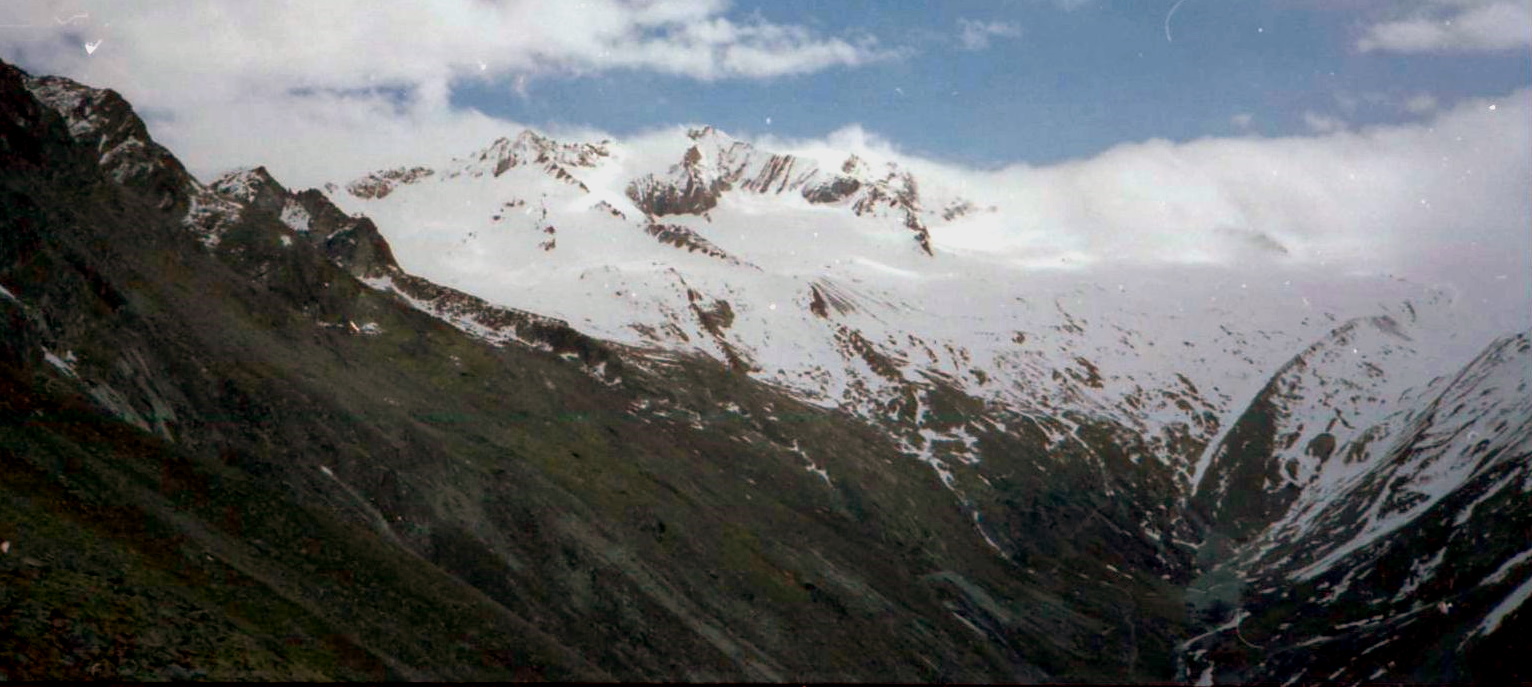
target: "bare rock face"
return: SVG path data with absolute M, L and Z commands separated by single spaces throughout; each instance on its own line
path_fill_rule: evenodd
M 420 166 L 403 167 L 371 173 L 347 185 L 347 191 L 358 198 L 376 199 L 386 197 L 399 185 L 410 184 L 434 174 L 434 170 Z
M 683 152 L 681 161 L 669 169 L 666 175 L 646 175 L 629 184 L 625 194 L 651 217 L 684 214 L 701 215 L 716 206 L 721 195 L 739 183 L 753 159 L 754 149 L 749 144 L 731 139 L 710 126 L 688 131 L 688 136 L 694 143 Z
M 211 183 L 208 187 L 214 192 L 254 209 L 265 212 L 280 213 L 285 205 L 288 197 L 288 191 L 273 178 L 265 167 L 260 166 L 252 168 L 234 171 L 226 174 Z
M 478 177 L 486 175 L 498 177 L 513 168 L 528 165 L 538 166 L 550 176 L 584 190 L 589 190 L 570 170 L 593 167 L 610 154 L 607 141 L 596 143 L 562 143 L 525 129 L 514 140 L 502 137 L 483 150 L 461 162 L 444 175 L 450 179 L 463 175 Z
M 805 187 L 802 196 L 810 202 L 817 204 L 831 204 L 840 202 L 855 195 L 862 187 L 862 182 L 852 177 L 846 176 L 838 176 L 831 180 L 820 184 Z
M 715 208 L 721 195 L 732 188 L 731 180 L 724 175 L 714 174 L 702 165 L 703 158 L 699 148 L 695 145 L 687 149 L 680 164 L 672 167 L 669 178 L 662 179 L 650 174 L 638 179 L 628 186 L 626 193 L 629 198 L 649 215 L 654 217 L 683 214 L 699 215 Z
M 745 264 L 738 259 L 687 227 L 681 225 L 652 223 L 646 227 L 646 232 L 661 242 L 670 245 L 692 252 L 697 252 L 726 261 L 732 264 Z
M 659 180 L 651 174 L 632 182 L 627 189 L 626 195 L 650 216 L 659 217 L 669 215 L 688 214 L 699 215 L 716 207 L 719 197 L 732 186 L 727 182 L 717 179 L 706 179 L 695 173 L 684 173 L 679 182 Z
M 815 315 L 824 319 L 830 319 L 832 310 L 836 315 L 844 315 L 856 312 L 857 308 L 849 295 L 844 292 L 836 285 L 826 280 L 816 280 L 810 287 L 810 311 Z
M 928 230 L 920 216 L 922 211 L 918 185 L 913 175 L 906 171 L 901 171 L 890 165 L 885 175 L 869 184 L 859 184 L 852 206 L 853 211 L 859 216 L 884 211 L 891 211 L 903 217 L 904 226 L 911 230 L 920 249 L 928 255 L 933 255 Z M 844 170 L 861 170 L 865 166 L 854 156 L 845 163 Z
M 846 204 L 857 216 L 894 214 L 913 233 L 919 250 L 932 255 L 929 234 L 923 218 L 918 186 L 912 174 L 890 163 L 881 175 L 855 154 L 847 158 L 837 173 L 827 173 L 813 162 L 792 155 L 763 153 L 747 143 L 734 140 L 708 126 L 688 132 L 693 143 L 666 175 L 646 175 L 630 183 L 625 194 L 651 217 L 688 214 L 701 215 L 715 208 L 723 194 L 736 190 L 762 194 L 796 192 L 811 203 L 823 205 Z
M 818 176 L 820 170 L 813 162 L 804 160 L 793 155 L 773 154 L 751 175 L 747 174 L 740 184 L 741 189 L 757 193 L 766 194 L 770 193 L 779 194 L 803 188 L 808 182 Z
M 295 239 L 305 241 L 314 246 L 333 263 L 359 278 L 374 277 L 397 271 L 398 267 L 389 245 L 370 218 L 349 216 L 338 208 L 317 188 L 293 193 L 276 181 L 265 167 L 256 167 L 229 173 L 216 180 L 208 187 L 217 200 L 232 204 L 235 208 L 227 213 L 236 225 L 269 220 L 267 225 L 284 234 L 280 237 L 245 238 L 269 244 L 273 242 L 286 243 Z M 412 177 L 404 175 L 394 178 L 407 183 Z
M 981 211 L 979 207 L 971 201 L 964 199 L 960 199 L 948 203 L 939 214 L 944 221 L 951 221 L 974 214 Z M 993 206 L 984 211 L 993 213 L 998 211 Z
M 40 170 L 45 158 L 48 142 L 66 138 L 57 132 L 49 132 L 50 127 L 60 125 L 59 120 L 53 116 L 50 108 L 42 103 L 30 92 L 27 75 L 8 64 L 0 63 L 0 103 L 12 116 L 0 120 L 0 171 L 13 172 L 35 172 Z
M 890 163 L 881 177 L 872 172 L 866 162 L 856 155 L 851 155 L 843 163 L 839 173 L 829 178 L 803 184 L 801 194 L 811 203 L 824 205 L 845 204 L 858 216 L 891 213 L 902 218 L 904 226 L 911 230 L 920 249 L 928 255 L 933 255 L 928 230 L 921 216 L 923 211 L 917 183 L 913 175 Z
M 94 148 L 100 165 L 114 180 L 152 198 L 160 210 L 176 214 L 186 212 L 196 182 L 174 156 L 150 137 L 143 122 L 121 96 L 113 90 L 91 88 L 61 77 L 44 76 L 26 79 L 26 87 L 40 101 L 61 114 L 67 123 L 70 136 L 79 144 Z
M 196 235 L 207 246 L 216 246 L 225 232 L 238 221 L 242 206 L 230 201 L 197 181 L 171 153 L 152 139 L 144 123 L 125 100 L 115 91 L 89 87 L 61 77 L 23 77 L 24 86 L 36 99 L 63 119 L 68 139 L 75 145 L 91 151 L 95 165 L 109 178 L 134 194 L 147 199 L 162 214 L 179 219 L 183 227 Z

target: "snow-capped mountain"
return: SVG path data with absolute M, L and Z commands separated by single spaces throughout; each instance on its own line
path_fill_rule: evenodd
M 1208 266 L 1039 269 L 1024 256 L 943 249 L 941 237 L 961 235 L 972 214 L 1025 213 L 1025 209 L 964 197 L 941 179 L 918 179 L 896 161 L 769 151 L 706 127 L 675 132 L 668 144 L 631 149 L 617 142 L 559 143 L 529 131 L 442 167 L 407 166 L 327 188 L 337 206 L 374 219 L 409 271 L 502 305 L 553 315 L 594 336 L 643 348 L 702 352 L 817 403 L 904 428 L 911 454 L 927 454 L 932 441 L 971 448 L 965 422 L 947 430 L 926 430 L 929 389 L 945 386 L 1014 414 L 1058 420 L 1074 413 L 1111 420 L 1148 438 L 1149 453 L 1189 483 L 1197 468 L 1186 449 L 1209 443 L 1228 418 L 1295 351 L 1347 319 L 1362 317 L 1434 318 L 1452 306 L 1448 294 L 1396 280 L 1277 268 L 1254 275 Z M 924 456 L 935 465 L 979 459 L 969 449 Z M 1416 384 L 1427 370 L 1390 369 L 1390 383 Z M 1375 362 L 1415 351 L 1378 350 Z
M 1383 436 L 1387 416 L 1417 400 L 1440 371 L 1456 369 L 1456 361 L 1442 358 L 1444 352 L 1455 350 L 1447 321 L 1421 322 L 1413 303 L 1398 313 L 1353 319 L 1335 328 L 1280 367 L 1205 452 L 1195 477 L 1196 505 L 1214 527 L 1222 531 L 1247 533 L 1287 509 L 1300 493 L 1317 493 L 1313 485 L 1334 483 L 1344 474 L 1370 462 L 1360 452 Z M 1432 313 L 1438 303 L 1426 303 Z
M 1026 530 L 990 479 L 1018 468 L 1046 472 L 1071 461 L 1094 466 L 1096 487 L 1137 512 L 1121 520 L 1152 546 L 1128 558 L 1177 580 L 1197 568 L 1214 579 L 1272 551 L 1324 551 L 1332 562 L 1362 544 L 1326 543 L 1340 532 L 1373 532 L 1357 481 L 1390 471 L 1387 456 L 1435 444 L 1407 431 L 1419 411 L 1494 335 L 1455 293 L 1391 278 L 1273 262 L 1245 271 L 1209 265 L 1101 265 L 1042 269 L 1031 256 L 945 247 L 975 214 L 1025 213 L 1000 199 L 966 198 L 936 179 L 918 179 L 895 161 L 873 163 L 849 153 L 840 161 L 769 151 L 705 127 L 675 137 L 672 159 L 617 143 L 557 144 L 529 132 L 432 174 L 421 167 L 368 177 L 395 179 L 387 195 L 329 190 L 337 205 L 374 218 L 410 268 L 499 304 L 557 314 L 585 333 L 648 350 L 704 353 L 811 402 L 851 412 L 895 436 L 905 454 L 934 468 L 992 547 L 1022 561 Z M 1269 569 L 1265 590 L 1301 588 L 1313 571 Z M 1197 647 L 1188 643 L 1191 667 L 1212 666 Z M 1458 493 L 1462 484 L 1436 482 L 1436 498 Z M 1154 505 L 1169 492 L 1188 512 Z M 1102 452 L 1107 444 L 1122 452 L 1123 464 Z M 1312 525 L 1328 517 L 1328 535 Z M 1531 421 L 1523 408 L 1503 411 Z
M 705 127 L 671 132 L 642 144 L 562 142 L 528 131 L 442 165 L 414 164 L 307 191 L 288 190 L 263 167 L 240 168 L 206 184 L 190 176 L 116 93 L 0 67 L 0 362 L 6 459 L 0 520 L 2 588 L 25 590 L 4 605 L 0 668 L 114 660 L 94 637 L 101 612 L 70 606 L 103 593 L 124 595 L 105 616 L 133 660 L 182 661 L 185 647 L 219 675 L 506 678 L 1011 680 L 1526 679 L 1516 658 L 1531 591 L 1532 341 L 1496 332 L 1450 290 L 1267 256 L 1251 265 L 1092 263 L 960 240 L 977 225 L 1026 216 L 1029 208 L 865 151 L 777 150 Z M 175 635 L 176 657 L 133 633 L 170 626 L 140 609 L 164 607 L 206 620 L 217 647 Z M 12 645 L 54 653 L 13 661 Z M 240 666 L 219 665 L 234 645 Z
M 1284 447 L 1305 443 L 1283 439 L 1278 450 L 1246 452 L 1256 468 L 1287 473 L 1280 501 L 1252 518 L 1266 516 L 1255 528 L 1220 522 L 1227 536 L 1255 532 L 1209 578 L 1245 591 L 1224 590 L 1227 623 L 1187 643 L 1186 675 L 1216 676 L 1222 680 L 1282 680 L 1469 679 L 1511 679 L 1518 671 L 1509 652 L 1532 621 L 1524 609 L 1532 591 L 1532 507 L 1532 336 L 1526 333 L 1497 340 L 1461 371 L 1400 395 L 1391 412 L 1379 412 L 1316 446 L 1314 438 L 1302 459 Z M 1239 491 L 1257 504 L 1275 489 Z M 1335 338 L 1355 340 L 1359 326 Z M 1287 394 L 1300 402 L 1312 388 Z M 1197 594 L 1219 595 L 1210 583 Z M 1278 409 L 1273 417 L 1292 417 Z

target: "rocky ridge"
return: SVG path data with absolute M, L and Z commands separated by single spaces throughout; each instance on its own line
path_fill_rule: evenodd
M 1532 335 L 1525 333 L 1496 340 L 1461 371 L 1408 394 L 1392 410 L 1314 457 L 1319 465 L 1299 469 L 1310 477 L 1290 485 L 1280 502 L 1243 527 L 1214 526 L 1212 545 L 1229 547 L 1226 557 L 1192 586 L 1192 601 L 1217 627 L 1186 642 L 1183 678 L 1199 675 L 1219 681 L 1454 680 L 1515 680 L 1526 676 L 1511 648 L 1532 620 L 1524 608 L 1532 583 L 1526 532 L 1532 514 L 1526 494 L 1532 487 Z M 1254 462 L 1278 456 L 1268 447 L 1247 447 L 1228 456 Z

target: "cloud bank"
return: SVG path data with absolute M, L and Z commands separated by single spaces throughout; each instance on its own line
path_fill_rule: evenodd
M 1427 0 L 1423 2 L 1400 3 L 1405 6 L 1413 6 L 1403 16 L 1369 26 L 1355 46 L 1362 52 L 1383 51 L 1403 53 L 1441 53 L 1513 50 L 1532 46 L 1532 0 Z
M 952 191 L 1004 211 L 978 214 L 932 231 L 939 248 L 1004 257 L 1028 268 L 1168 264 L 1232 266 L 1256 274 L 1284 267 L 1384 274 L 1452 287 L 1513 327 L 1532 326 L 1532 239 L 1532 90 L 1521 90 L 1501 98 L 1466 100 L 1421 122 L 1279 138 L 1209 138 L 1183 143 L 1155 140 L 1121 145 L 1086 159 L 1048 166 L 1018 165 L 987 173 L 906 157 L 902 160 L 925 179 L 944 179 Z M 859 130 L 849 129 L 818 145 L 860 150 L 865 157 L 898 156 L 898 150 Z
M 199 175 L 253 160 L 271 159 L 277 169 L 306 183 L 380 164 L 408 149 L 470 149 L 506 126 L 449 106 L 452 84 L 466 80 L 565 76 L 616 70 L 643 70 L 702 80 L 769 79 L 858 66 L 899 57 L 870 36 L 828 36 L 803 26 L 732 14 L 728 0 L 584 0 L 575 3 L 528 0 L 449 0 L 425 4 L 336 0 L 298 5 L 281 2 L 212 2 L 204 0 L 165 0 L 149 3 L 85 0 L 78 3 L 28 3 L 0 7 L 0 24 L 22 27 L 7 30 L 0 56 L 42 72 L 66 75 L 86 83 L 111 85 L 143 109 L 161 116 L 153 125 L 158 136 L 183 154 Z M 294 152 L 356 150 L 333 163 L 283 164 Z M 100 40 L 92 54 L 82 46 Z
M 985 21 L 966 19 L 958 20 L 958 41 L 962 48 L 966 50 L 975 51 L 987 49 L 994 38 L 1015 38 L 1021 35 L 1019 27 L 1012 23 L 997 21 Z
M 1214 264 L 1246 271 L 1253 279 L 1295 270 L 1383 274 L 1450 287 L 1508 328 L 1532 326 L 1532 159 L 1532 90 L 1521 90 L 1500 98 L 1466 100 L 1412 124 L 1331 129 L 1305 136 L 1209 138 L 1183 143 L 1160 140 L 1123 144 L 1088 158 L 1044 166 L 1016 165 L 993 171 L 975 170 L 913 156 L 858 126 L 847 127 L 820 140 L 758 139 L 760 147 L 811 156 L 833 167 L 850 151 L 875 164 L 895 160 L 915 173 L 927 198 L 954 195 L 972 200 L 982 211 L 932 229 L 937 250 L 983 256 L 1030 270 Z M 643 136 L 630 144 L 649 146 Z

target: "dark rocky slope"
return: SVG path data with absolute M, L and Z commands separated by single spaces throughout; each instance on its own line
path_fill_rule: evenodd
M 1037 522 L 1073 521 L 1070 529 L 1030 531 L 1022 514 L 1007 526 L 1002 556 L 926 467 L 898 459 L 887 437 L 846 417 L 809 407 L 702 359 L 621 365 L 621 353 L 549 321 L 533 324 L 428 283 L 411 286 L 360 219 L 330 216 L 333 226 L 298 236 L 269 197 L 201 186 L 151 140 L 117 95 L 0 69 L 0 385 L 0 540 L 0 673 L 11 679 L 103 678 L 940 680 L 1141 679 L 1169 677 L 1181 620 L 1177 588 L 1146 572 L 1108 580 L 1095 570 L 1122 549 L 1104 512 L 1115 508 L 1093 466 L 1058 470 L 1050 480 L 1019 480 L 1002 491 Z M 516 333 L 495 346 L 415 307 L 431 289 L 476 320 L 501 316 Z M 832 469 L 833 483 L 804 468 L 804 452 Z M 373 289 L 357 278 L 397 277 L 394 290 Z M 721 419 L 712 410 L 726 400 L 741 410 Z
M 1466 681 L 1489 684 L 1527 681 L 1532 673 L 1517 654 L 1532 630 L 1527 601 L 1532 594 L 1532 377 L 1532 333 L 1498 339 L 1458 373 L 1440 378 L 1413 396 L 1413 402 L 1370 425 L 1355 428 L 1349 440 L 1307 452 L 1315 464 L 1308 479 L 1279 479 L 1281 442 L 1270 430 L 1280 419 L 1326 395 L 1301 362 L 1313 362 L 1330 342 L 1321 342 L 1277 374 L 1231 431 L 1193 502 L 1207 521 L 1206 571 L 1187 591 L 1195 610 L 1207 623 L 1207 631 L 1187 641 L 1183 678 L 1205 675 L 1221 682 L 1406 680 L 1411 682 Z M 1326 401 L 1312 417 L 1341 417 L 1346 408 Z M 1334 334 L 1350 347 L 1354 326 Z M 1216 507 L 1226 501 L 1243 509 Z

